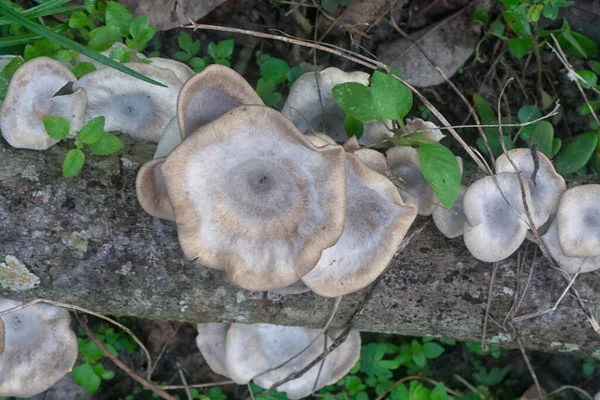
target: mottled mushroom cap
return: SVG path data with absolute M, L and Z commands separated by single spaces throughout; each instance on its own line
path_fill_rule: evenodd
M 105 130 L 110 131 L 118 131 L 130 134 L 132 137 L 157 143 L 170 120 L 175 116 L 177 97 L 182 85 L 181 81 L 169 70 L 141 63 L 127 63 L 126 65 L 136 71 L 167 86 L 163 87 L 142 81 L 131 76 L 107 67 L 99 69 L 84 76 L 74 84 L 74 88 L 82 88 L 86 91 L 88 98 L 88 106 L 86 112 L 86 119 L 90 120 L 99 116 L 105 116 Z
M 557 231 L 560 244 L 564 254 L 570 257 L 593 257 L 600 256 L 600 184 L 590 184 L 571 188 L 564 193 L 561 198 L 556 217 Z
M 483 177 L 470 185 L 464 196 L 463 205 L 466 221 L 463 235 L 466 246 L 474 257 L 484 262 L 495 262 L 505 259 L 518 249 L 525 238 L 528 228 L 527 219 L 522 201 L 521 189 L 517 174 L 505 172 L 490 176 Z M 528 205 L 532 204 L 531 196 L 528 185 L 524 185 Z M 539 224 L 539 220 L 533 222 Z M 503 196 L 498 188 L 502 190 Z
M 333 245 L 342 234 L 345 211 L 345 183 L 344 152 L 340 146 L 315 147 L 280 113 L 265 106 L 241 106 L 202 127 L 171 152 L 161 168 L 166 180 L 168 194 L 175 213 L 180 244 L 187 257 L 196 259 L 202 265 L 226 270 L 230 280 L 244 289 L 263 291 L 288 286 L 298 280 L 315 266 L 323 250 Z
M 192 77 L 195 73 L 190 67 L 183 63 L 175 60 L 164 58 L 157 57 L 153 57 L 147 60 L 151 61 L 151 65 L 160 68 L 166 69 L 172 71 L 183 84 Z
M 5 326 L 5 350 L 0 355 L 0 396 L 17 397 L 30 397 L 38 394 L 46 390 L 71 370 L 76 361 L 78 352 L 76 336 L 70 328 L 70 317 L 68 312 L 64 309 L 44 304 L 36 304 L 1 317 Z M 23 303 L 6 299 L 0 299 L 0 312 L 20 305 Z
M 460 185 L 458 193 L 458 197 L 450 210 L 449 210 L 442 206 L 436 208 L 432 215 L 434 223 L 440 232 L 449 238 L 455 238 L 461 236 L 463 233 L 466 220 L 463 205 L 463 201 L 467 188 L 466 186 Z
M 204 359 L 205 359 L 212 371 L 223 376 L 229 377 L 229 373 L 227 368 L 225 356 L 226 352 L 226 341 L 227 333 L 231 325 L 227 323 L 207 323 L 203 324 L 197 324 L 198 335 L 196 339 L 196 343 Z
M 81 90 L 76 90 L 73 94 L 54 97 L 56 93 L 68 83 L 76 81 L 75 75 L 61 63 L 48 57 L 38 57 L 27 62 L 17 69 L 10 81 L 7 93 L 0 112 L 0 128 L 2 135 L 10 145 L 16 148 L 39 150 L 45 150 L 58 142 L 47 135 L 43 123 L 43 115 L 50 115 L 59 116 L 67 119 L 71 126 L 71 134 L 75 134 L 83 125 L 86 106 L 86 94 Z
M 558 239 L 556 224 L 556 220 L 554 220 L 547 232 L 541 237 L 550 254 L 563 270 L 569 274 L 574 274 L 578 272 L 582 273 L 591 272 L 600 269 L 600 255 L 593 257 L 572 257 L 566 256 L 563 252 Z
M 189 79 L 182 88 L 177 101 L 177 115 L 180 133 L 182 140 L 207 123 L 216 119 L 228 111 L 241 105 L 264 105 L 260 97 L 248 82 L 240 75 L 231 68 L 217 64 L 208 66 L 201 72 Z
M 408 133 L 412 133 L 423 132 L 424 136 L 429 139 L 433 141 L 438 142 L 446 136 L 437 128 L 439 127 L 432 122 L 423 120 L 418 118 L 408 119 L 407 118 L 405 128 Z
M 171 221 L 175 220 L 173 210 L 167 192 L 166 184 L 161 169 L 163 163 L 166 159 L 163 157 L 145 163 L 139 171 L 136 178 L 136 192 L 139 203 L 146 212 L 153 216 Z
M 393 147 L 386 152 L 386 156 L 390 177 L 399 190 L 402 197 L 409 203 L 413 203 L 417 205 L 419 215 L 428 216 L 432 214 L 437 207 L 438 199 L 434 192 L 432 185 L 426 180 L 421 171 L 418 152 L 417 150 L 411 147 Z
M 564 179 L 555 170 L 550 160 L 542 152 L 537 152 L 538 164 L 539 167 L 536 172 L 534 182 L 532 176 L 535 169 L 535 164 L 531 149 L 521 148 L 507 151 L 509 157 L 521 172 L 523 179 L 528 183 L 532 198 L 532 212 L 538 214 L 543 223 L 547 221 L 550 215 L 556 212 L 561 195 L 566 191 L 566 185 Z M 496 159 L 496 170 L 498 173 L 503 172 L 516 173 L 505 153 Z
M 292 86 L 282 111 L 285 116 L 293 122 L 302 133 L 307 133 L 313 131 L 324 132 L 333 138 L 336 142 L 343 143 L 348 139 L 344 126 L 345 114 L 335 101 L 332 94 L 333 87 L 339 84 L 353 82 L 368 86 L 370 75 L 364 72 L 359 71 L 348 73 L 337 68 L 331 67 L 319 72 L 308 72 L 299 77 Z M 364 131 L 359 143 L 366 145 L 373 145 L 384 141 L 392 137 L 393 133 L 386 128 L 385 124 L 377 121 L 367 121 L 364 125 Z
M 335 245 L 323 251 L 316 267 L 301 279 L 313 292 L 325 297 L 338 297 L 360 290 L 374 281 L 385 269 L 393 257 L 417 214 L 417 207 L 413 204 L 404 204 L 397 189 L 389 179 L 373 170 L 352 154 L 346 154 L 346 215 L 343 233 Z

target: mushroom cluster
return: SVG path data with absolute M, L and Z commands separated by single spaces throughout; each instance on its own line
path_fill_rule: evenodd
M 70 317 L 68 312 L 61 308 L 43 304 L 36 304 L 0 317 L 0 323 L 4 328 L 4 339 L 0 333 L 0 396 L 29 397 L 36 395 L 46 390 L 72 370 L 77 358 L 78 351 L 76 334 L 70 329 Z M 0 298 L 0 311 L 4 311 L 21 305 L 21 302 Z
M 248 384 L 251 380 L 260 387 L 267 388 L 306 367 L 323 352 L 323 348 L 332 344 L 341 332 L 325 333 L 319 329 L 314 329 L 266 324 L 240 324 L 209 323 L 198 325 L 197 345 L 212 371 L 229 378 L 238 384 Z M 327 385 L 334 384 L 348 373 L 359 359 L 361 345 L 360 334 L 356 331 L 352 331 L 343 343 L 300 377 L 289 381 L 277 388 L 278 392 L 285 392 L 289 399 L 300 399 Z
M 325 135 L 304 135 L 280 113 L 263 105 L 259 97 L 242 77 L 226 66 L 212 65 L 187 81 L 179 94 L 176 121 L 169 124 L 162 137 L 154 159 L 141 167 L 136 183 L 139 202 L 150 215 L 176 221 L 180 243 L 185 255 L 203 265 L 225 271 L 230 281 L 245 289 L 260 291 L 282 289 L 294 284 L 293 292 L 304 290 L 305 286 L 324 296 L 335 297 L 361 289 L 371 283 L 386 267 L 416 216 L 416 207 L 403 201 L 395 186 L 384 176 L 372 169 L 357 155 L 347 153 Z

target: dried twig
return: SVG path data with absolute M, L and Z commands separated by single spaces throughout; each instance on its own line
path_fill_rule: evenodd
M 537 377 L 537 375 L 531 363 L 523 344 L 521 339 L 518 334 L 513 324 L 510 322 L 510 326 L 516 339 L 525 362 L 534 381 L 538 394 L 542 395 L 542 400 L 544 400 L 544 391 Z
M 184 374 L 180 364 L 178 361 L 176 364 L 180 378 L 182 382 L 185 387 L 184 390 L 188 399 L 188 400 L 192 400 L 191 392 L 190 391 L 188 386 L 187 385 L 187 381 Z
M 163 345 L 159 354 L 157 358 L 154 363 L 153 367 L 151 371 L 151 374 L 153 374 L 155 369 L 159 363 L 163 355 L 167 348 L 169 343 L 177 333 L 181 327 L 181 325 L 178 325 L 178 326 Z
M 485 400 L 485 396 L 475 387 L 465 379 L 460 376 L 461 375 L 455 374 L 454 373 L 454 378 L 461 382 L 466 387 L 474 393 L 478 395 L 482 400 Z

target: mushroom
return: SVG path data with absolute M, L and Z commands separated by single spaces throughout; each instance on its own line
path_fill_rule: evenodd
M 556 224 L 557 226 L 556 220 L 554 220 L 547 232 L 541 237 L 550 254 L 563 270 L 569 274 L 582 273 L 591 272 L 600 268 L 600 253 L 594 257 L 571 257 L 564 254 L 559 242 Z
M 157 57 L 153 57 L 147 60 L 151 61 L 151 65 L 161 68 L 170 70 L 175 74 L 180 81 L 184 83 L 188 80 L 195 74 L 193 70 L 185 64 L 181 62 L 175 60 L 164 58 Z
M 50 137 L 46 132 L 43 123 L 43 115 L 61 116 L 70 122 L 70 134 L 74 135 L 83 126 L 86 103 L 86 93 L 82 90 L 78 90 L 69 95 L 55 96 L 64 86 L 77 79 L 69 69 L 59 62 L 47 57 L 38 57 L 27 62 L 17 69 L 10 82 L 7 93 L 0 112 L 0 128 L 3 136 L 12 147 L 37 150 L 44 150 L 59 142 Z
M 181 143 L 181 139 L 177 117 L 173 117 L 168 124 L 160 137 L 158 145 L 154 154 L 153 159 L 155 159 L 168 156 L 168 155 L 175 147 Z
M 0 355 L 0 396 L 29 397 L 36 395 L 46 390 L 72 370 L 77 358 L 78 349 L 76 336 L 70 328 L 70 317 L 68 312 L 61 308 L 43 304 L 36 304 L 20 310 L 12 312 L 1 317 L 5 328 L 5 350 Z M 0 312 L 22 305 L 23 303 L 6 299 L 0 299 Z
M 418 215 L 428 216 L 432 214 L 437 207 L 438 199 L 434 192 L 432 185 L 426 180 L 421 171 L 420 166 L 418 151 L 411 147 L 393 147 L 386 152 L 387 163 L 391 179 L 398 188 L 402 196 L 407 202 L 416 204 L 418 208 Z
M 393 257 L 417 214 L 417 205 L 404 203 L 397 189 L 389 179 L 373 170 L 352 154 L 346 154 L 346 215 L 343 233 L 335 245 L 325 250 L 315 268 L 301 279 L 313 292 L 325 297 L 338 297 L 360 290 L 374 281 L 385 269 Z
M 558 239 L 563 252 L 566 256 L 573 257 L 595 257 L 600 256 L 600 184 L 590 184 L 571 188 L 564 193 L 561 198 L 556 217 L 556 223 Z
M 118 131 L 129 134 L 135 138 L 154 142 L 158 142 L 169 121 L 175 116 L 177 97 L 182 84 L 173 72 L 150 65 L 137 63 L 126 63 L 128 67 L 167 86 L 163 87 L 146 82 L 110 68 L 101 68 L 84 76 L 74 84 L 74 88 L 81 88 L 86 91 L 88 98 L 88 106 L 86 112 L 87 121 L 99 116 L 105 116 L 105 130 L 110 131 Z
M 463 199 L 467 189 L 465 185 L 460 185 L 457 198 L 451 209 L 449 210 L 442 206 L 436 207 L 432 215 L 434 223 L 440 232 L 449 238 L 455 238 L 461 236 L 463 233 L 466 220 L 463 205 Z
M 407 118 L 405 126 L 406 131 L 411 134 L 420 132 L 424 132 L 424 137 L 433 141 L 438 142 L 445 137 L 438 128 L 438 126 L 433 123 L 429 121 L 425 121 L 418 118 L 408 119 Z
M 217 64 L 208 66 L 201 72 L 189 79 L 182 88 L 177 103 L 177 116 L 182 140 L 202 126 L 216 119 L 233 108 L 242 105 L 264 105 L 260 97 L 245 79 L 231 68 Z
M 283 114 L 294 123 L 301 132 L 306 133 L 313 131 L 325 132 L 337 142 L 342 143 L 348 139 L 344 126 L 345 114 L 335 101 L 332 94 L 332 88 L 338 84 L 353 82 L 369 86 L 370 75 L 359 71 L 348 73 L 337 68 L 331 67 L 319 72 L 308 72 L 299 77 L 292 86 L 287 99 L 282 110 Z M 382 122 L 376 121 L 367 121 L 364 125 L 364 132 L 360 140 L 361 145 L 374 145 L 382 142 L 392 137 L 393 133 L 385 126 L 390 124 L 390 121 L 386 120 Z
M 528 228 L 527 218 L 522 201 L 521 188 L 517 174 L 505 172 L 490 176 L 486 176 L 476 181 L 467 189 L 463 199 L 463 206 L 466 219 L 463 236 L 466 246 L 474 257 L 484 262 L 495 262 L 505 259 L 518 249 L 525 238 Z M 525 197 L 528 205 L 532 204 L 531 196 L 528 185 L 524 185 Z M 536 216 L 532 216 L 536 226 L 541 222 Z
M 139 203 L 146 212 L 153 216 L 164 219 L 174 221 L 175 217 L 173 211 L 168 195 L 164 177 L 161 171 L 161 167 L 166 158 L 162 157 L 153 160 L 144 164 L 138 173 L 136 179 L 136 192 Z
M 543 224 L 547 221 L 551 214 L 555 213 L 558 206 L 561 195 L 566 191 L 566 185 L 564 179 L 555 170 L 550 160 L 542 152 L 536 152 L 537 162 L 534 158 L 534 154 L 531 149 L 523 148 L 510 150 L 506 153 L 515 164 L 524 180 L 528 183 L 532 198 L 533 203 L 531 204 L 532 212 L 538 214 Z M 502 154 L 496 161 L 496 173 L 505 172 L 516 173 L 506 154 Z
M 283 295 L 289 295 L 300 294 L 305 293 L 310 291 L 310 288 L 307 286 L 300 280 L 290 285 L 285 287 L 272 290 L 271 292 L 276 294 Z
M 370 168 L 376 171 L 384 176 L 388 176 L 387 165 L 386 159 L 384 155 L 378 151 L 372 149 L 366 148 L 362 148 L 351 153 L 363 162 Z
M 197 324 L 198 335 L 196 339 L 196 343 L 205 360 L 211 369 L 211 370 L 220 375 L 228 377 L 229 373 L 226 364 L 225 356 L 226 348 L 225 350 L 227 333 L 231 325 L 227 323 L 206 323 L 202 324 Z
M 358 140 L 356 136 L 355 135 L 351 137 L 343 144 L 343 146 L 345 151 L 348 152 L 352 152 L 356 151 L 360 149 L 360 145 Z
M 174 210 L 180 243 L 185 255 L 209 267 L 224 269 L 232 282 L 247 290 L 266 291 L 290 285 L 314 268 L 323 250 L 333 245 L 341 235 L 344 224 L 345 206 L 345 174 L 343 149 L 339 146 L 316 147 L 278 112 L 265 106 L 241 106 L 203 126 L 171 152 L 161 167 L 166 182 L 168 195 Z

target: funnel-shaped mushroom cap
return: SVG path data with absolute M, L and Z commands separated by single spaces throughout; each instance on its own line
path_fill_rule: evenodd
M 150 65 L 172 71 L 183 84 L 194 75 L 194 71 L 184 63 L 175 60 L 157 57 L 153 57 L 148 60 L 152 61 Z
M 11 146 L 18 148 L 44 150 L 58 142 L 48 136 L 43 125 L 43 115 L 49 115 L 60 116 L 67 119 L 71 125 L 71 134 L 75 134 L 83 126 L 86 103 L 86 95 L 81 89 L 70 95 L 53 97 L 62 87 L 76 79 L 69 69 L 58 61 L 45 57 L 40 57 L 31 60 L 21 66 L 15 73 L 11 79 L 5 99 L 0 112 L 0 128 L 3 136 Z
M 151 84 L 110 68 L 101 68 L 84 76 L 74 84 L 74 88 L 82 88 L 86 91 L 88 98 L 88 107 L 86 111 L 86 118 L 90 120 L 99 116 L 105 116 L 105 130 L 110 131 L 118 131 L 129 134 L 133 137 L 153 142 L 158 142 L 169 121 L 175 116 L 177 96 L 182 86 L 181 81 L 170 71 L 150 65 L 135 63 L 126 63 L 127 66 L 142 74 L 167 86 L 163 87 Z
M 572 188 L 566 191 L 561 198 L 557 213 L 556 220 L 559 241 L 564 254 L 570 257 L 593 257 L 600 256 L 600 185 L 596 184 L 590 184 Z
M 558 239 L 556 224 L 556 220 L 554 220 L 547 232 L 542 237 L 543 240 L 550 254 L 565 272 L 570 274 L 574 274 L 578 272 L 583 273 L 589 272 L 600 269 L 600 255 L 593 257 L 572 257 L 566 256 L 563 252 Z
M 384 270 L 391 260 L 417 214 L 417 207 L 413 204 L 404 204 L 396 188 L 390 180 L 368 167 L 356 157 L 351 154 L 346 154 L 346 176 L 347 204 L 344 231 L 335 245 L 325 250 L 315 268 L 303 277 L 302 281 L 314 292 L 324 297 L 337 297 L 362 289 L 374 281 Z
M 438 129 L 438 126 L 433 123 L 429 121 L 425 121 L 416 117 L 415 119 L 407 119 L 406 122 L 405 128 L 408 133 L 412 133 L 423 132 L 425 137 L 433 141 L 438 142 L 446 136 Z
M 226 112 L 241 105 L 263 105 L 261 98 L 244 78 L 232 69 L 222 65 L 214 64 L 208 66 L 201 72 L 189 79 L 182 88 L 177 103 L 177 116 L 182 140 L 204 125 L 218 118 Z
M 418 151 L 411 147 L 396 147 L 389 149 L 386 153 L 387 163 L 391 179 L 398 188 L 402 197 L 409 203 L 415 203 L 418 207 L 418 215 L 430 216 L 437 207 L 438 200 L 430 183 L 426 180 L 421 171 L 420 166 Z
M 308 134 L 304 136 L 314 145 L 318 147 L 322 147 L 328 145 L 336 145 L 336 142 L 327 135 L 326 135 L 322 133 L 315 133 L 311 134 Z
M 455 238 L 461 236 L 464 231 L 465 220 L 466 222 L 463 206 L 463 199 L 467 189 L 466 186 L 461 185 L 459 188 L 458 196 L 454 204 L 450 210 L 447 209 L 441 205 L 436 208 L 432 215 L 435 224 L 442 234 L 449 238 Z
M 348 138 L 344 126 L 345 113 L 336 103 L 332 94 L 333 87 L 339 84 L 352 82 L 358 83 L 369 86 L 369 74 L 360 71 L 348 73 L 337 68 L 331 67 L 319 72 L 308 72 L 299 77 L 292 86 L 288 97 L 282 110 L 283 114 L 294 123 L 301 132 L 306 133 L 313 131 L 325 132 L 337 142 L 344 143 Z M 393 133 L 388 130 L 385 125 L 377 121 L 367 121 L 364 127 L 364 132 L 360 140 L 361 144 L 370 145 L 382 142 L 392 137 Z
M 276 294 L 283 295 L 288 295 L 301 294 L 310 291 L 310 287 L 309 289 L 301 280 L 290 285 L 285 287 L 272 290 L 271 292 Z
M 181 143 L 181 138 L 179 130 L 179 127 L 176 116 L 169 123 L 161 136 L 156 150 L 153 157 L 155 159 L 168 156 L 171 151 Z
M 335 364 L 331 377 L 327 384 L 330 385 L 334 384 L 348 374 L 350 371 L 358 361 L 360 357 L 361 341 L 360 333 L 355 330 L 350 332 L 345 341 L 330 354 L 336 357 Z M 342 334 L 343 330 L 337 330 L 328 334 L 333 339 L 337 339 Z
M 370 168 L 376 171 L 382 175 L 387 177 L 387 164 L 386 159 L 384 155 L 378 151 L 372 149 L 366 148 L 362 148 L 351 153 L 355 156 L 368 166 Z
M 467 190 L 464 196 L 463 205 L 466 220 L 464 232 L 464 240 L 467 247 L 474 257 L 484 262 L 495 262 L 505 259 L 518 249 L 525 238 L 528 228 L 527 219 L 522 201 L 521 190 L 517 174 L 504 172 L 495 175 L 496 183 L 492 176 L 483 177 L 472 184 Z M 531 196 L 528 185 L 524 185 L 528 205 L 532 204 Z M 498 188 L 502 189 L 503 197 Z M 534 223 L 540 223 L 534 219 Z
M 521 176 L 528 182 L 533 202 L 532 210 L 535 214 L 539 214 L 542 223 L 546 222 L 551 214 L 556 212 L 561 195 L 566 191 L 566 185 L 564 179 L 555 170 L 550 160 L 542 152 L 537 152 L 537 157 L 539 161 L 537 172 L 531 149 L 521 148 L 508 151 L 510 158 L 521 172 Z M 496 170 L 498 173 L 503 172 L 515 173 L 516 172 L 505 154 L 503 154 L 496 160 Z M 535 184 L 532 178 L 535 170 Z
M 143 209 L 152 216 L 173 221 L 175 219 L 173 211 L 167 192 L 166 184 L 161 169 L 163 163 L 166 159 L 163 157 L 145 163 L 139 171 L 136 178 L 136 192 L 138 200 Z
M 341 146 L 327 146 L 319 148 L 313 145 L 280 113 L 265 106 L 243 106 L 232 110 L 201 128 L 170 153 L 162 167 L 167 185 L 168 194 L 175 213 L 180 244 L 186 256 L 197 259 L 200 264 L 226 270 L 231 281 L 247 290 L 270 290 L 290 285 L 298 280 L 315 266 L 323 250 L 336 242 L 342 233 L 345 210 L 345 180 L 344 153 Z
M 227 333 L 230 327 L 230 324 L 224 323 L 208 323 L 204 324 L 197 324 L 198 335 L 196 339 L 197 346 L 211 369 L 213 371 L 218 374 L 228 377 L 229 373 L 227 369 L 225 357 L 226 349 L 225 350 Z
M 70 317 L 68 312 L 64 309 L 44 304 L 36 304 L 1 317 L 5 327 L 5 350 L 0 355 L 0 396 L 19 397 L 31 397 L 46 390 L 66 374 L 70 372 L 76 360 L 78 351 L 76 335 L 70 330 Z M 20 305 L 23 303 L 5 299 L 0 299 L 0 312 Z

